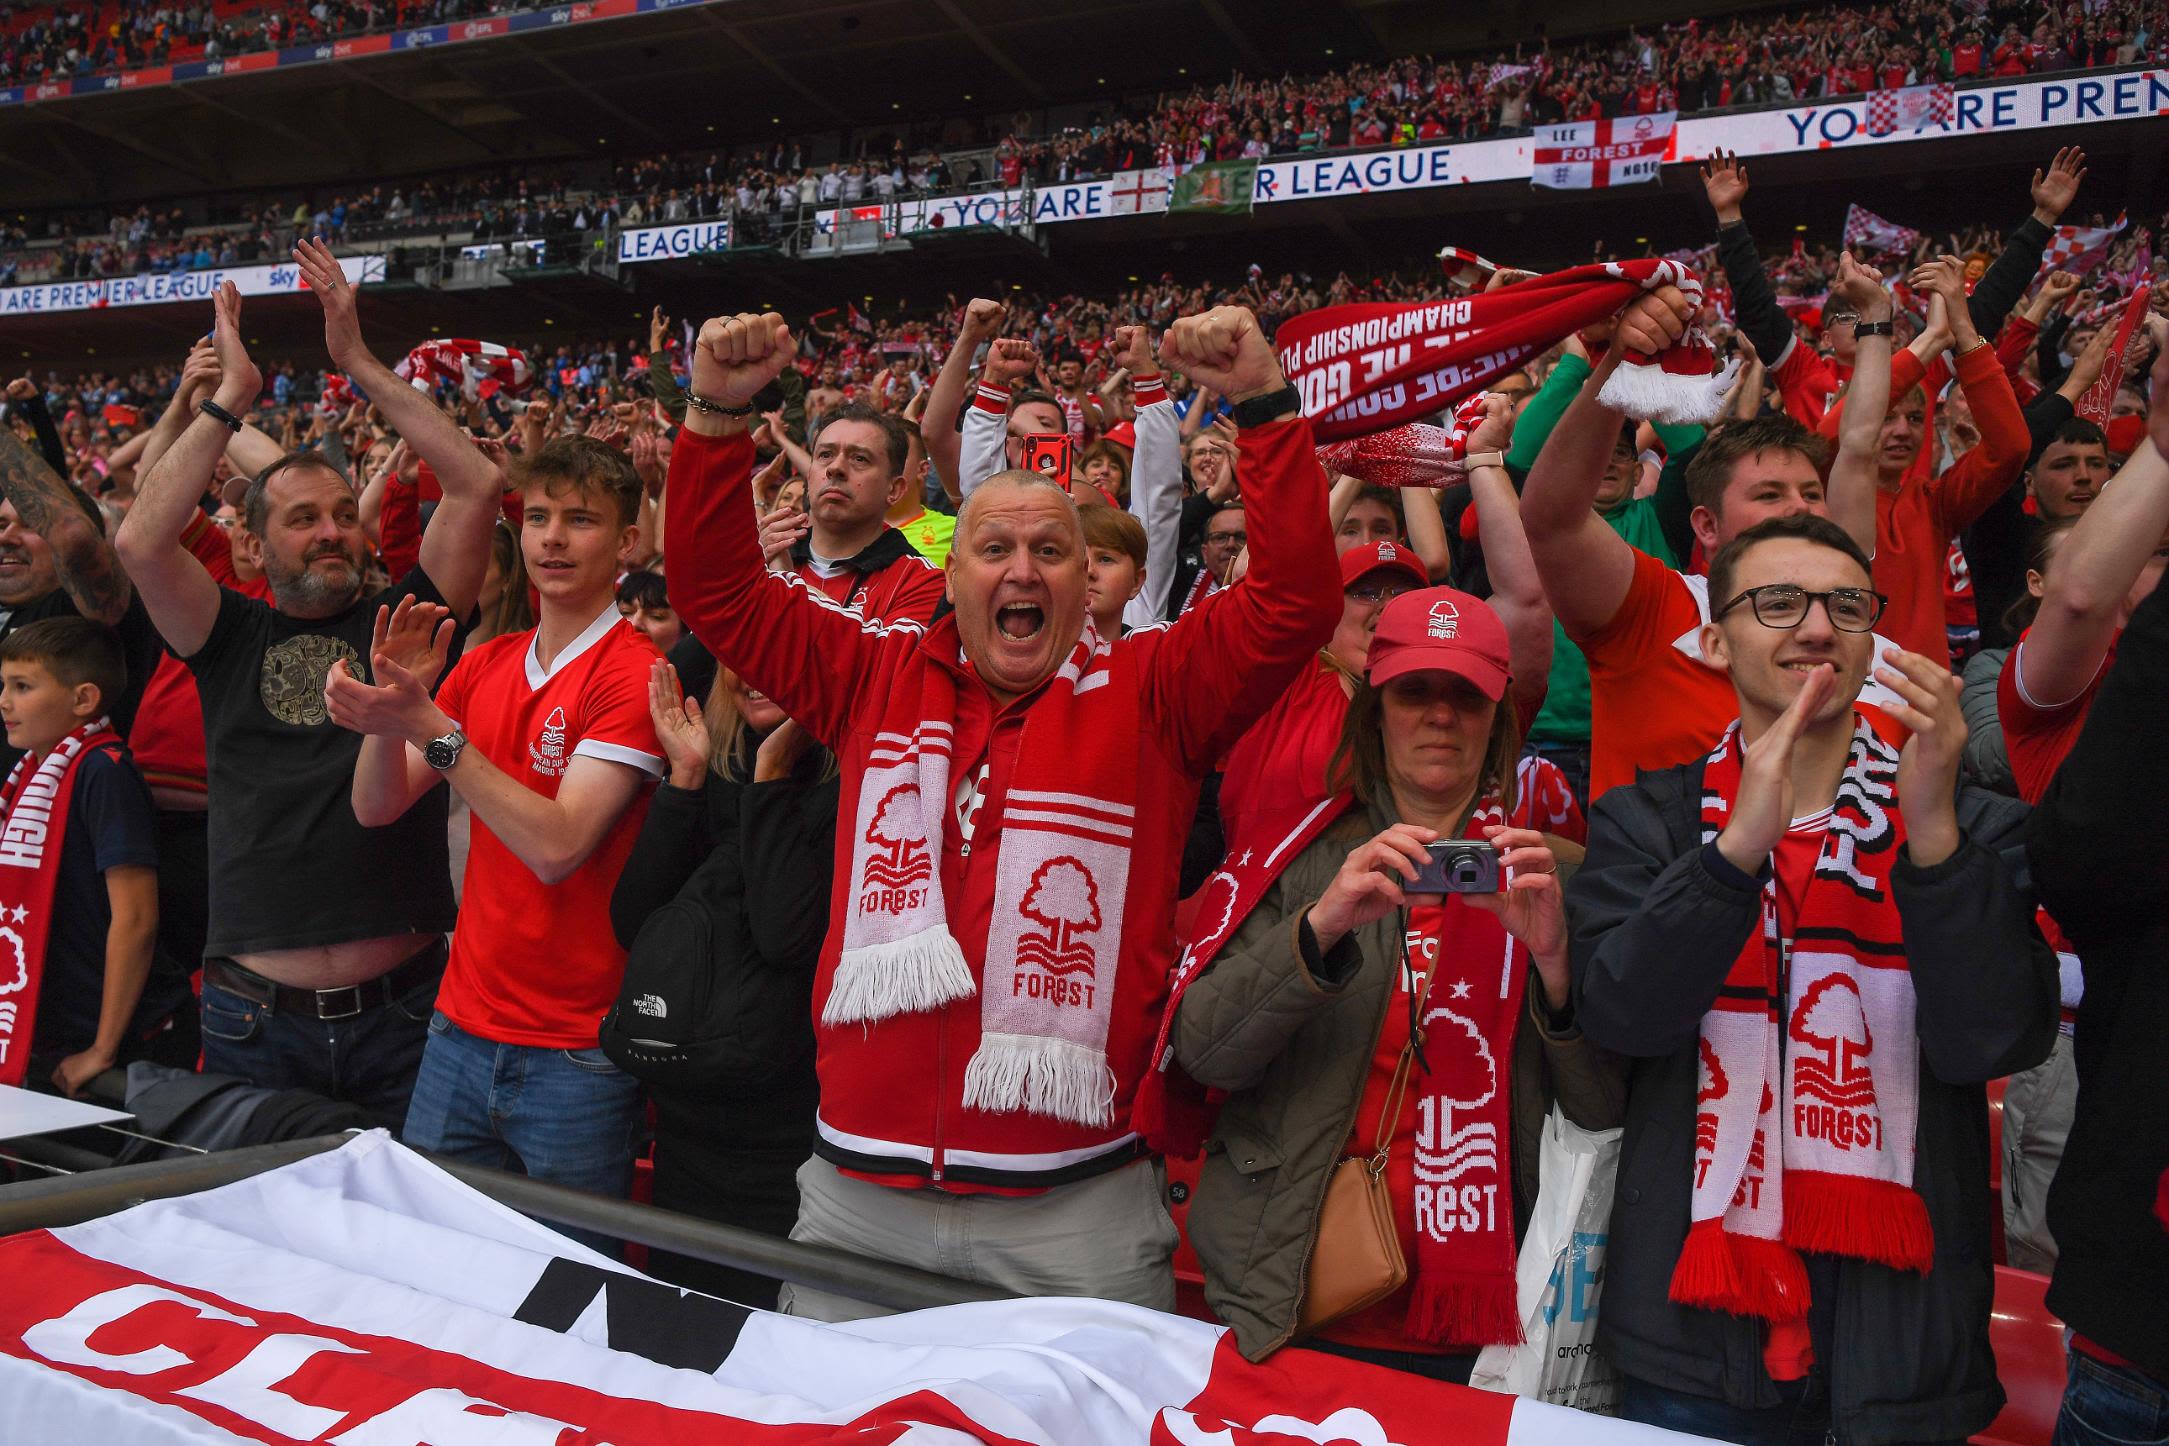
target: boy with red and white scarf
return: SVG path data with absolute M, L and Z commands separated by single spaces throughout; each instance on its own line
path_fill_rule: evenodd
M 2004 1401 L 1986 1336 L 1992 1290 L 1985 1081 L 2037 1064 L 2049 1051 L 2058 1018 L 2055 958 L 2033 929 L 2021 804 L 1955 784 L 1965 736 L 1956 683 L 1940 660 L 1894 650 L 1874 674 L 1898 699 L 1882 709 L 1912 732 L 1902 751 L 1881 740 L 1858 709 L 1881 605 L 1861 548 L 1829 520 L 1799 515 L 1750 527 L 1713 559 L 1702 652 L 1731 676 L 1741 715 L 1706 759 L 1638 777 L 1596 804 L 1586 865 L 1567 890 L 1578 1016 L 1591 1041 L 1633 1060 L 1600 1337 L 1625 1377 L 1623 1416 L 1720 1439 L 1760 1442 L 1809 1424 L 1838 1442 L 1955 1442 L 1988 1425 Z
M 946 570 L 954 613 L 933 624 L 865 618 L 762 563 L 749 497 L 751 400 L 790 357 L 791 334 L 773 314 L 710 320 L 695 347 L 692 408 L 672 459 L 673 598 L 700 640 L 837 754 L 843 777 L 832 922 L 814 984 L 821 1104 L 795 1237 L 1038 1294 L 1093 1295 L 1172 1310 L 1174 1235 L 1157 1166 L 1129 1116 L 1166 1001 L 1179 861 L 1203 774 L 1313 657 L 1330 630 L 1337 571 L 1311 433 L 1252 315 L 1225 308 L 1175 323 L 1161 350 L 1171 366 L 1237 401 L 1250 494 L 1259 500 L 1250 584 L 1192 620 L 1107 641 L 1087 618 L 1084 537 L 1067 491 L 1034 473 L 997 473 L 965 503 Z M 833 1319 L 875 1313 L 873 1307 L 793 1288 L 791 1311 Z

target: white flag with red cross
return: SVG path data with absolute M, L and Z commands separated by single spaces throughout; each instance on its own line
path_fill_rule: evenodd
M 1675 112 L 1629 116 L 1538 127 L 1532 141 L 1532 185 L 1552 189 L 1589 189 L 1657 181 L 1662 163 L 1674 143 Z

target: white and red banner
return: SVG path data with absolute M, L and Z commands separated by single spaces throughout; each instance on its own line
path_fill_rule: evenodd
M 1674 135 L 1676 112 L 1665 112 L 1538 127 L 1531 143 L 1532 185 L 1554 189 L 1587 189 L 1656 181 Z
M 395 368 L 395 374 L 420 390 L 429 391 L 441 384 L 456 384 L 469 400 L 494 394 L 498 390 L 521 390 L 533 380 L 529 360 L 520 348 L 466 338 L 449 338 L 426 341 L 415 347 Z
M 1880 254 L 1909 254 L 1922 240 L 1922 232 L 1888 220 L 1857 204 L 1849 204 L 1842 234 L 1843 246 L 1857 255 Z
M 2060 270 L 2082 275 L 2092 270 L 2106 259 L 2112 245 L 2128 223 L 2127 214 L 2120 212 L 2114 223 L 2104 227 L 2087 227 L 2067 224 L 2056 227 L 2042 257 L 2042 269 Z
M 1947 82 L 1891 89 L 1880 89 L 1868 94 L 1865 107 L 1866 130 L 1870 136 L 1879 137 L 1897 134 L 1913 134 L 1933 127 L 1940 128 L 1950 125 L 1955 109 L 1955 91 Z
M 377 1132 L 327 1154 L 199 1196 L 148 1203 L 104 1219 L 0 1242 L 0 1439 L 10 1446 L 318 1441 L 343 1446 L 684 1446 L 691 1442 L 1137 1443 L 1141 1446 L 1257 1446 L 1300 1442 L 1384 1446 L 1448 1440 L 1482 1446 L 1652 1446 L 1687 1438 L 1291 1348 L 1262 1366 L 1244 1363 L 1221 1327 L 1087 1298 L 970 1304 L 833 1327 L 748 1309 L 650 1281 L 473 1192 Z

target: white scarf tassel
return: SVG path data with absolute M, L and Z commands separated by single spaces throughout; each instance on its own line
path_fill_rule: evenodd
M 978 992 L 969 964 L 945 924 L 938 922 L 905 937 L 868 943 L 840 954 L 822 1016 L 824 1024 L 832 1026 L 883 1019 L 906 1013 L 927 1012 Z
M 1600 390 L 1599 402 L 1639 419 L 1676 425 L 1708 425 L 1723 412 L 1725 397 L 1741 367 L 1736 358 L 1720 370 L 1707 376 L 1665 372 L 1658 363 L 1622 362 Z
M 1025 1111 L 1086 1126 L 1103 1127 L 1111 1123 L 1115 1078 L 1103 1051 L 1045 1035 L 985 1033 L 965 1072 L 963 1098 L 966 1107 L 999 1112 Z

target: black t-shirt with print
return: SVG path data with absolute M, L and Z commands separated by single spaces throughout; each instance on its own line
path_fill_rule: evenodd
M 330 944 L 406 932 L 443 933 L 455 920 L 446 831 L 447 789 L 435 786 L 402 818 L 384 828 L 364 829 L 355 818 L 350 794 L 362 738 L 330 721 L 322 694 L 332 662 L 344 660 L 358 676 L 368 677 L 367 654 L 378 609 L 410 594 L 425 603 L 445 601 L 419 566 L 398 584 L 328 619 L 296 620 L 236 591 L 222 590 L 219 615 L 203 648 L 185 661 L 197 679 L 204 715 L 208 760 L 209 956 Z
M 129 736 L 138 704 L 163 651 L 163 645 L 140 596 L 134 596 L 116 628 L 121 640 L 128 674 L 121 698 L 108 700 L 107 715 L 123 738 Z M 0 605 L 0 639 L 31 623 L 56 618 L 81 616 L 65 589 L 57 588 L 41 598 L 12 609 Z M 0 781 L 22 755 L 22 750 L 10 746 L 0 735 Z

